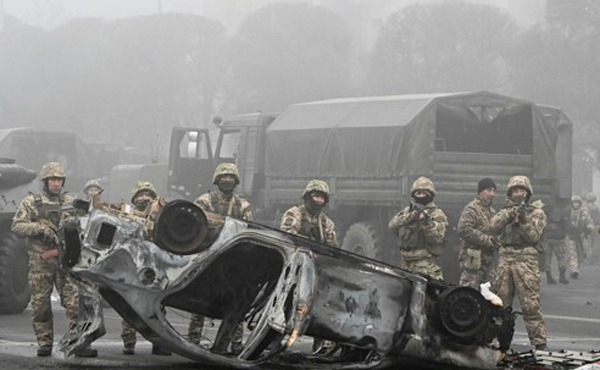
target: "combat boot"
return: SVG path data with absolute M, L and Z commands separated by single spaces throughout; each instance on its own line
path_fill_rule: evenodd
M 42 357 L 46 357 L 51 355 L 52 353 L 52 346 L 40 346 L 37 350 L 37 356 Z
M 569 282 L 566 278 L 565 276 L 566 270 L 564 269 L 560 269 L 559 272 L 560 273 L 559 280 L 561 284 L 569 284 Z
M 571 277 L 574 279 L 578 279 L 579 275 L 579 272 L 576 271 L 571 273 Z
M 540 350 L 547 351 L 548 349 L 547 345 L 545 343 L 543 344 L 536 344 L 535 347 L 536 350 Z
M 96 349 L 94 349 L 88 344 L 86 344 L 86 345 L 75 351 L 74 353 L 76 357 L 84 357 L 86 358 L 97 357 L 98 353 Z
M 552 275 L 550 271 L 546 271 L 547 281 L 548 284 L 556 284 L 556 280 L 552 277 Z

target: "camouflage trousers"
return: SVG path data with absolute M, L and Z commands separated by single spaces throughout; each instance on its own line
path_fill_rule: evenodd
M 545 243 L 544 258 L 544 269 L 547 273 L 552 271 L 552 261 L 554 255 L 557 260 L 559 270 L 566 270 L 568 266 L 568 254 L 567 237 L 562 239 L 547 239 Z
M 188 340 L 193 343 L 199 344 L 202 337 L 202 333 L 204 326 L 204 316 L 193 313 L 188 327 Z M 239 324 L 236 328 L 231 338 L 231 342 L 242 342 L 243 338 L 243 324 Z
M 76 285 L 63 269 L 58 265 L 58 261 L 55 259 L 48 261 L 42 261 L 37 251 L 29 251 L 29 271 L 28 275 L 31 292 L 32 322 L 37 341 L 39 346 L 52 346 L 54 338 L 53 325 L 53 315 L 51 303 L 51 296 L 54 286 L 60 295 L 61 305 L 65 308 L 68 326 L 72 328 L 76 327 L 78 315 L 78 298 Z
M 121 336 L 123 343 L 124 347 L 128 348 L 132 348 L 136 346 L 137 340 L 136 329 L 123 319 L 122 322 L 122 329 Z M 166 314 L 165 306 L 161 306 L 161 311 Z
M 592 263 L 595 258 L 597 257 L 597 253 L 596 244 L 598 241 L 598 236 L 597 232 L 593 231 L 595 232 L 590 233 L 584 240 L 583 244 L 585 252 L 587 256 L 587 261 L 585 262 Z
M 443 280 L 443 275 L 441 267 L 437 263 L 435 257 L 427 257 L 419 259 L 411 260 L 407 260 L 403 259 L 402 268 L 414 273 L 420 273 L 428 275 L 434 279 Z
M 135 347 L 137 341 L 136 330 L 129 324 L 124 320 L 122 320 L 122 328 L 121 337 L 123 342 L 123 346 L 126 348 L 131 348 Z
M 577 245 L 575 241 L 570 238 L 567 238 L 566 244 L 565 257 L 567 261 L 567 266 L 571 273 L 575 272 L 579 273 L 579 265 L 580 267 L 578 256 Z
M 531 345 L 546 344 L 546 329 L 542 310 L 541 303 L 539 264 L 537 254 L 507 253 L 501 252 L 497 272 L 497 277 L 494 286 L 496 293 L 502 300 L 505 307 L 512 305 L 515 294 L 519 299 L 525 324 Z
M 459 256 L 459 266 L 461 270 L 461 274 L 459 282 L 459 286 L 468 286 L 478 290 L 480 289 L 480 284 L 487 282 L 494 283 L 496 272 L 494 263 L 493 254 L 489 253 L 481 253 L 480 266 L 478 269 L 470 269 L 466 267 L 465 260 L 467 257 L 463 247 L 460 249 Z

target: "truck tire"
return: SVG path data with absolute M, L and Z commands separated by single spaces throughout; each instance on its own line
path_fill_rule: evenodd
M 0 314 L 14 314 L 22 312 L 27 306 L 30 300 L 30 287 L 28 281 L 28 255 L 23 242 L 12 233 L 9 233 L 0 238 Z
M 383 256 L 381 249 L 382 246 L 380 238 L 377 234 L 376 229 L 371 223 L 359 222 L 351 225 L 346 232 L 342 244 L 342 249 L 370 258 L 380 260 Z

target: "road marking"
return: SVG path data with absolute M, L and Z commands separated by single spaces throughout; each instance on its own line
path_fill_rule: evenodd
M 544 318 L 547 319 L 561 320 L 572 321 L 586 322 L 595 323 L 600 323 L 600 319 L 585 318 L 579 317 L 574 317 L 555 315 L 544 315 Z

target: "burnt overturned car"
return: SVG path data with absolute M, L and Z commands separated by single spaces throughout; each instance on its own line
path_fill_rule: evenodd
M 185 357 L 207 365 L 237 368 L 267 367 L 288 368 L 381 368 L 403 364 L 438 364 L 475 368 L 494 368 L 510 346 L 514 328 L 514 315 L 510 308 L 495 306 L 474 289 L 453 286 L 373 260 L 260 225 L 204 212 L 193 203 L 178 200 L 167 203 L 153 227 L 153 242 L 145 240 L 143 225 L 132 217 L 103 209 L 91 209 L 87 214 L 67 219 L 63 228 L 65 242 L 61 251 L 61 262 L 80 283 L 80 304 L 84 306 L 77 332 L 68 333 L 61 341 L 61 348 L 67 355 L 104 334 L 101 308 L 97 292 L 128 322 L 147 339 Z M 208 347 L 191 343 L 168 322 L 164 307 L 195 313 L 221 322 Z M 329 351 L 314 352 L 300 345 L 300 338 L 319 338 L 335 344 Z M 230 337 L 240 323 L 244 325 L 245 334 L 242 351 L 229 351 Z

